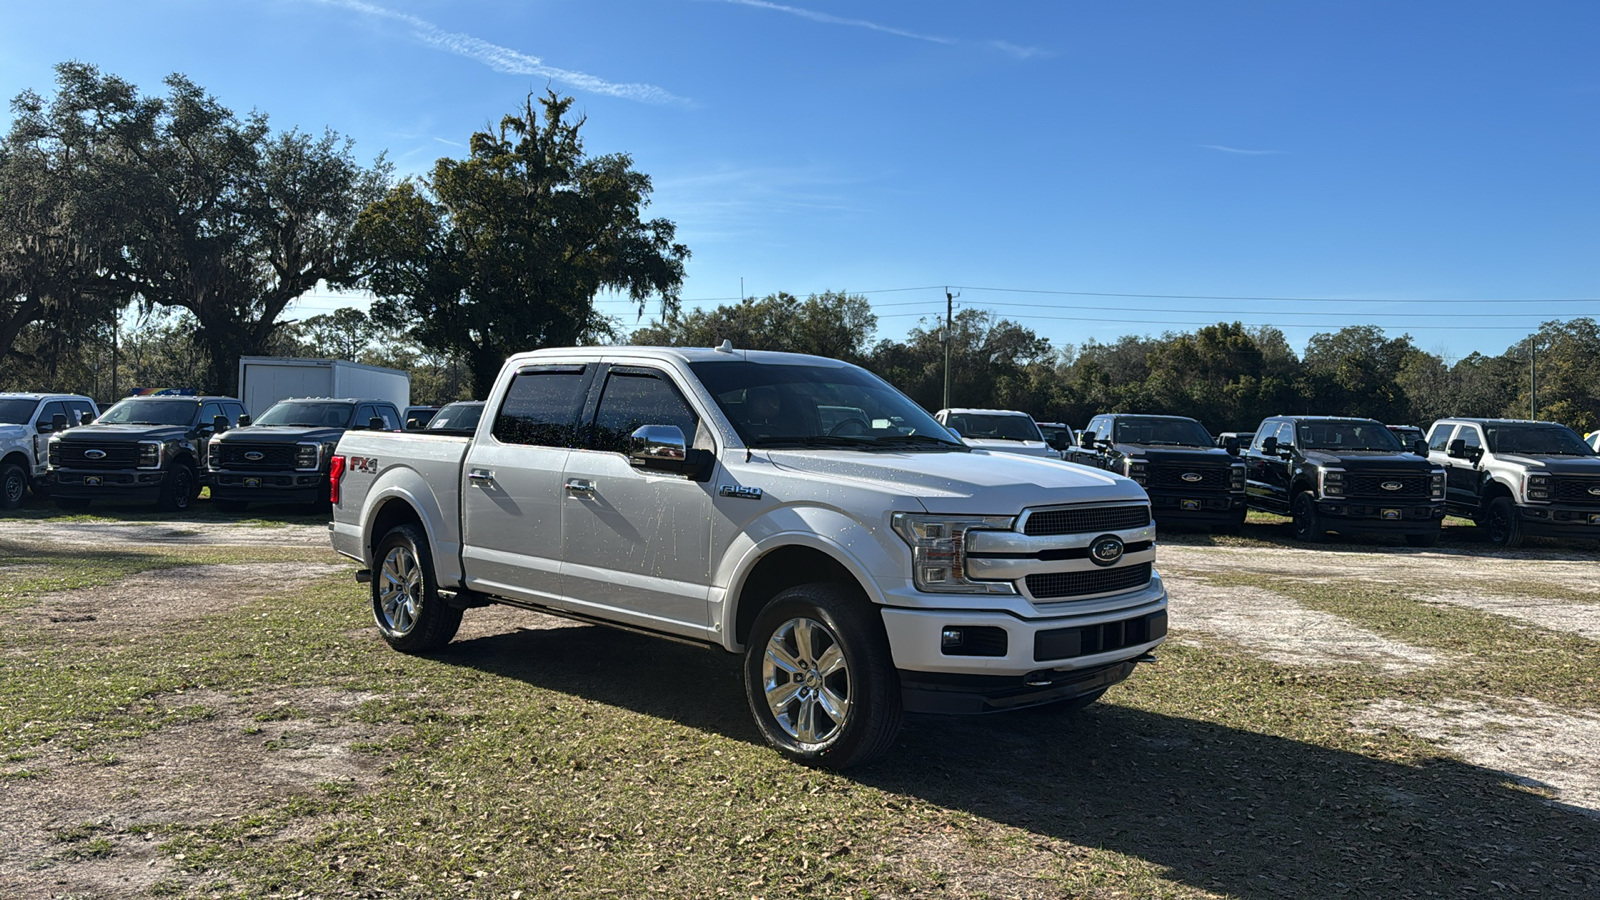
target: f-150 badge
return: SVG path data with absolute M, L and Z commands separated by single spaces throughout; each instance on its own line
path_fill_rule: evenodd
M 719 487 L 719 494 L 722 496 L 746 499 L 761 499 L 764 491 L 758 487 L 753 487 L 725 484 Z

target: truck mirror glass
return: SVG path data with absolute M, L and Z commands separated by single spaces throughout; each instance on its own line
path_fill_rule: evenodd
M 1097 434 L 1093 431 L 1085 431 L 1080 434 L 1080 446 L 1084 449 L 1094 450 Z
M 88 425 L 92 423 L 95 417 L 93 412 L 89 410 L 83 410 L 80 414 L 80 425 Z
M 1447 456 L 1453 458 L 1466 458 L 1467 456 L 1465 441 L 1462 439 L 1455 439 L 1449 442 L 1447 450 Z
M 1241 448 L 1239 440 L 1236 436 L 1228 435 L 1223 439 L 1223 446 L 1226 452 L 1231 456 L 1237 456 L 1241 453 Z
M 644 425 L 630 435 L 628 456 L 630 464 L 636 467 L 676 471 L 680 470 L 686 455 L 686 441 L 680 428 L 673 425 Z
M 1269 436 L 1263 439 L 1261 446 L 1261 451 L 1264 455 L 1273 456 L 1278 454 L 1278 444 L 1275 436 Z
M 373 431 L 382 431 L 386 430 L 384 420 L 379 416 L 373 416 L 368 420 L 367 429 Z
M 69 426 L 69 421 L 68 416 L 64 413 L 57 413 L 52 416 L 51 426 L 50 430 L 57 432 L 65 431 Z
M 243 413 L 238 416 L 237 423 L 237 427 L 248 427 L 251 423 L 251 416 L 247 413 Z
M 1412 441 L 1412 451 L 1414 455 L 1425 457 L 1429 454 L 1429 447 L 1426 440 L 1420 438 Z
M 226 416 L 220 414 L 213 417 L 212 425 L 214 433 L 220 434 L 228 430 L 229 424 Z

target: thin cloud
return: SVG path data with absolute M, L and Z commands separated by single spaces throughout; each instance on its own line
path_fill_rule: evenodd
M 409 28 L 413 37 L 425 45 L 479 62 L 498 72 L 517 75 L 534 75 L 587 92 L 648 103 L 667 104 L 689 104 L 688 100 L 649 84 L 612 82 L 584 73 L 548 66 L 539 58 L 462 33 L 447 31 L 421 18 L 358 0 L 312 0 L 322 4 L 346 9 L 366 16 L 400 23 Z
M 957 38 L 916 32 L 884 25 L 867 20 L 843 17 L 808 9 L 762 0 L 719 0 L 721 2 L 780 12 L 821 23 L 861 28 L 905 38 L 950 46 L 974 43 Z M 1019 59 L 1050 55 L 1045 51 L 1037 48 L 1025 47 L 998 40 L 978 42 L 983 46 L 1000 51 Z
M 1203 144 L 1198 146 L 1203 148 L 1232 154 L 1256 156 L 1263 155 L 1273 155 L 1280 154 L 1284 151 L 1269 149 L 1262 150 L 1254 149 L 1243 149 L 1230 147 L 1222 145 Z

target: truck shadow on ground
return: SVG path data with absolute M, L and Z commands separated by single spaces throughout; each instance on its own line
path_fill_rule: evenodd
M 909 716 L 897 747 L 882 761 L 844 775 L 859 784 L 920 799 L 1051 839 L 1124 853 L 1160 866 L 1171 880 L 1238 897 L 1408 897 L 1503 893 L 1600 897 L 1600 816 L 1549 802 L 1500 772 L 1442 758 L 1411 766 L 1201 721 L 1118 706 L 1115 688 L 1107 701 L 1073 717 L 1041 711 L 974 717 Z M 761 746 L 746 709 L 735 657 L 599 627 L 528 629 L 460 642 L 437 657 L 443 662 L 624 708 Z

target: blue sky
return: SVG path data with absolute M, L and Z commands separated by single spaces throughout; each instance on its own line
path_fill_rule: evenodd
M 1371 323 L 1453 358 L 1475 351 L 1499 353 L 1548 319 L 1600 314 L 1600 115 L 1600 3 L 1580 2 L 890 2 L 723 0 L 167 0 L 35 3 L 6 0 L 0 6 L 0 94 L 51 90 L 53 63 L 77 58 L 159 93 L 163 75 L 182 71 L 237 111 L 264 110 L 277 128 L 333 129 L 352 137 L 365 160 L 384 150 L 403 174 L 424 172 L 439 155 L 463 156 L 467 137 L 548 85 L 577 97 L 590 153 L 627 151 L 656 184 L 651 214 L 674 220 L 693 254 L 683 297 L 698 306 L 769 292 L 863 291 L 879 310 L 881 336 L 900 338 L 923 315 L 942 315 L 946 284 L 970 305 L 1022 322 L 1059 345 L 1192 328 L 1221 319 L 1281 326 L 1298 350 L 1314 332 Z M 306 316 L 342 301 L 322 293 L 301 303 Z

